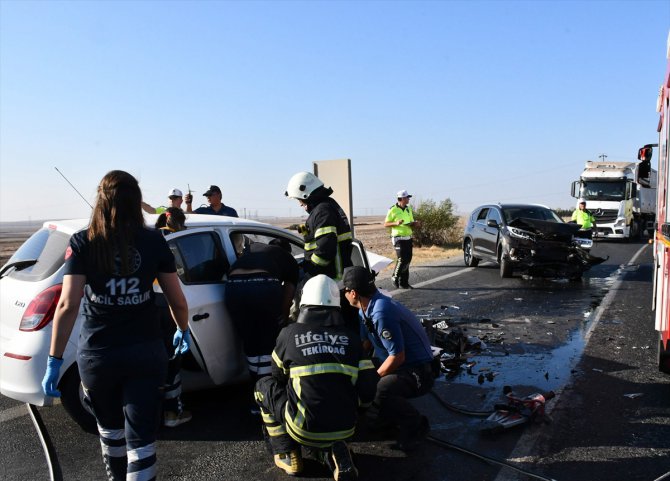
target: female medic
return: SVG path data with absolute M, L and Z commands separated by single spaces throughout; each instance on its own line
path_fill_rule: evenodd
M 156 437 L 161 411 L 162 387 L 166 377 L 167 357 L 155 308 L 152 284 L 157 279 L 165 295 L 178 328 L 173 341 L 178 351 L 185 352 L 190 344 L 187 304 L 177 278 L 174 259 L 161 233 L 145 227 L 141 209 L 142 196 L 137 180 L 127 172 L 115 170 L 108 173 L 101 180 L 89 228 L 73 235 L 65 254 L 66 264 L 62 292 L 55 314 L 50 351 L 42 387 L 47 395 L 58 397 L 61 393 L 56 389 L 63 353 L 78 313 L 81 297 L 84 296 L 83 319 L 78 345 L 77 362 L 86 401 L 96 418 L 108 479 L 115 481 L 130 479 L 156 480 Z

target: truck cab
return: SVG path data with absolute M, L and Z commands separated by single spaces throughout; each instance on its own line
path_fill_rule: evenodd
M 629 162 L 601 162 L 587 161 L 579 180 L 572 183 L 571 196 L 586 199 L 587 209 L 593 213 L 596 220 L 596 226 L 593 231 L 593 237 L 624 239 L 637 238 L 645 230 L 651 231 L 655 217 L 656 203 L 656 187 L 657 179 L 656 172 L 643 163 Z

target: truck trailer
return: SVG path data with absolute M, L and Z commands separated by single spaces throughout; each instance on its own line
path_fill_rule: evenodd
M 588 209 L 595 215 L 596 226 L 593 230 L 593 237 L 621 239 L 638 238 L 643 231 L 652 232 L 656 213 L 656 198 L 657 172 L 650 168 L 650 163 L 640 162 L 627 162 L 587 161 L 578 181 L 574 181 L 572 185 L 571 196 L 586 200 Z

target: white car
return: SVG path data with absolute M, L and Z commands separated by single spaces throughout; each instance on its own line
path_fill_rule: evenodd
M 244 381 L 249 376 L 240 338 L 236 334 L 224 304 L 227 272 L 237 257 L 231 235 L 243 234 L 247 243 L 267 243 L 276 237 L 290 241 L 294 255 L 300 263 L 304 254 L 302 237 L 288 230 L 252 220 L 206 215 L 189 215 L 186 222 L 187 230 L 168 235 L 166 239 L 175 257 L 178 276 L 189 306 L 189 321 L 193 340 L 190 352 L 183 361 L 182 380 L 184 390 L 194 390 Z M 53 398 L 43 395 L 41 383 L 45 371 L 51 335 L 53 315 L 61 292 L 64 266 L 64 255 L 71 235 L 87 227 L 88 219 L 47 222 L 21 246 L 0 271 L 0 392 L 9 398 L 40 406 L 51 405 Z M 80 403 L 80 380 L 76 364 L 77 341 L 81 324 L 81 310 L 63 356 L 64 361 L 58 386 L 62 394 L 62 404 L 73 419 L 86 429 L 91 429 L 92 418 Z M 370 268 L 365 251 L 359 241 L 354 241 L 352 262 Z M 154 225 L 157 216 L 146 214 L 147 225 Z

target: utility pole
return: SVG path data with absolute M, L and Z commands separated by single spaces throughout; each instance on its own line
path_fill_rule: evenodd
M 598 157 L 599 157 L 604 163 L 607 156 L 606 154 L 600 154 Z

